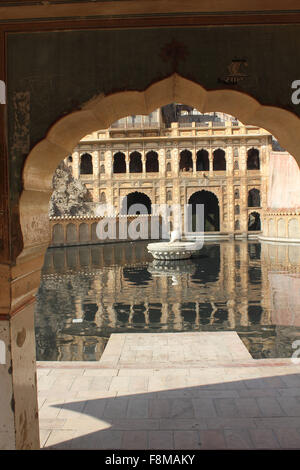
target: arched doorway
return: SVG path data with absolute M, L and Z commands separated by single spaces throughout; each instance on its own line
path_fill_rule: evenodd
M 256 212 L 251 212 L 248 219 L 248 231 L 260 231 L 261 229 L 261 225 L 260 214 Z
M 218 199 L 214 193 L 204 190 L 200 191 L 196 192 L 189 198 L 188 204 L 192 205 L 192 231 L 195 231 L 196 223 L 195 219 L 196 211 L 196 204 L 204 204 L 204 232 L 216 231 L 220 231 L 220 225 L 219 206 Z
M 22 292 L 21 302 L 15 292 L 14 305 L 26 306 L 26 302 L 32 302 L 32 293 L 39 287 L 39 278 L 37 274 L 43 265 L 45 252 L 49 241 L 48 206 L 52 190 L 52 177 L 60 161 L 67 157 L 70 152 L 82 137 L 99 129 L 105 129 L 120 118 L 125 108 L 128 115 L 139 114 L 148 114 L 149 110 L 173 102 L 190 102 L 202 112 L 218 111 L 234 115 L 241 121 L 250 125 L 258 125 L 268 130 L 277 137 L 283 147 L 300 162 L 299 136 L 300 132 L 300 120 L 294 113 L 278 107 L 274 96 L 270 96 L 270 103 L 275 106 L 265 106 L 246 93 L 229 89 L 207 90 L 199 84 L 174 73 L 170 76 L 153 84 L 145 90 L 102 94 L 86 103 L 86 97 L 82 102 L 83 106 L 61 118 L 57 114 L 57 122 L 54 114 L 49 119 L 49 130 L 34 147 L 29 149 L 29 153 L 23 166 L 22 181 L 20 177 L 19 186 L 23 188 L 20 202 L 15 206 L 16 226 L 21 225 L 22 241 L 15 248 L 13 256 L 18 267 L 14 272 L 13 282 L 26 275 L 29 281 Z M 30 252 L 36 267 L 33 276 L 24 263 L 24 254 Z M 35 382 L 28 379 L 27 371 L 24 375 L 24 384 Z M 18 312 L 21 326 L 23 312 Z M 32 422 L 28 422 L 27 428 L 32 426 Z M 26 361 L 29 363 L 29 352 Z M 5 283 L 3 289 L 7 288 Z
M 146 194 L 139 192 L 130 193 L 123 199 L 120 213 L 123 215 L 126 215 L 130 213 L 139 215 L 140 214 L 151 214 L 151 200 Z M 131 207 L 139 204 L 140 207 Z
M 125 154 L 121 152 L 118 152 L 114 155 L 113 160 L 113 173 L 126 173 L 126 167 Z

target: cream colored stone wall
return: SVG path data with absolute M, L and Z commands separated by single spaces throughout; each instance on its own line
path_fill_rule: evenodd
M 113 206 L 118 214 L 120 210 L 119 201 L 130 193 L 138 191 L 148 195 L 152 204 L 179 203 L 183 211 L 183 207 L 195 192 L 203 190 L 210 191 L 218 197 L 220 216 L 220 232 L 231 234 L 247 234 L 249 214 L 253 212 L 262 213 L 262 205 L 266 203 L 267 195 L 268 162 L 271 149 L 271 135 L 263 129 L 253 126 L 245 126 L 241 123 L 228 120 L 219 125 L 215 122 L 201 123 L 190 123 L 188 128 L 177 122 L 171 124 L 171 128 L 164 128 L 161 122 L 157 122 L 152 128 L 139 128 L 129 127 L 125 124 L 94 132 L 81 140 L 72 153 L 73 162 L 67 164 L 72 167 L 73 176 L 78 176 L 92 192 L 96 204 L 105 201 Z M 142 157 L 142 173 L 129 173 L 129 156 L 134 151 L 140 152 Z M 247 170 L 247 151 L 253 148 L 259 150 L 260 170 Z M 226 171 L 217 171 L 213 169 L 213 152 L 218 149 L 224 150 L 226 161 Z M 159 172 L 146 172 L 145 157 L 150 150 L 158 153 Z M 93 167 L 93 175 L 80 175 L 80 158 L 85 153 L 92 155 Z M 209 170 L 197 172 L 196 165 L 197 152 L 202 149 L 207 150 L 209 157 Z M 189 171 L 183 171 L 179 169 L 180 155 L 183 150 L 189 150 L 192 155 L 193 168 Z M 117 152 L 125 153 L 126 173 L 113 173 L 113 159 Z M 261 203 L 260 207 L 248 208 L 248 193 L 253 187 L 260 191 Z M 102 164 L 102 172 L 98 171 Z

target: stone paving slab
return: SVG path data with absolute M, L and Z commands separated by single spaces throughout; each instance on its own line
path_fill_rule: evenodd
M 47 449 L 300 449 L 300 365 L 296 365 L 287 359 L 253 360 L 236 333 L 218 333 L 132 334 L 113 335 L 99 363 L 83 362 L 72 362 L 38 363 L 39 412 L 40 422 L 41 446 Z M 165 356 L 174 358 L 181 351 L 181 361 L 156 361 L 157 354 L 154 348 L 162 348 Z M 143 341 L 147 351 L 152 353 L 152 360 L 147 363 L 142 353 Z
M 193 333 L 159 333 L 155 334 L 147 333 L 142 334 L 138 333 L 134 334 L 112 334 L 99 362 L 103 367 L 120 369 L 122 367 L 151 368 L 166 367 L 185 367 L 189 365 L 209 364 L 214 363 L 223 364 L 233 363 L 253 360 L 251 355 L 240 339 L 236 332 L 197 332 Z

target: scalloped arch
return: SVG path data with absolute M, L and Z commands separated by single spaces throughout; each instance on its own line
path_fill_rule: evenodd
M 67 156 L 84 136 L 96 130 L 109 127 L 112 123 L 125 116 L 142 114 L 146 115 L 164 105 L 174 102 L 183 103 L 195 107 L 201 112 L 223 112 L 237 117 L 240 121 L 265 128 L 279 140 L 281 145 L 300 163 L 300 147 L 299 143 L 300 129 L 300 119 L 291 112 L 271 106 L 264 106 L 247 94 L 232 90 L 219 90 L 208 91 L 200 85 L 177 74 L 173 74 L 169 77 L 153 84 L 143 91 L 128 91 L 120 92 L 109 95 L 99 95 L 83 105 L 81 110 L 73 112 L 57 121 L 50 129 L 45 138 L 33 148 L 26 159 L 23 172 L 23 190 L 20 202 L 21 225 L 23 234 L 24 247 L 40 243 L 48 244 L 44 235 L 30 235 L 30 225 L 34 214 L 46 223 L 48 211 L 48 204 L 52 189 L 52 177 L 59 162 Z

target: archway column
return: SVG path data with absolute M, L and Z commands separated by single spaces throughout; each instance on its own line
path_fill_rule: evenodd
M 196 150 L 194 149 L 192 149 L 192 154 L 193 170 L 193 175 L 196 175 L 196 158 L 197 160 L 196 154 Z
M 131 172 L 130 171 L 130 160 L 129 153 L 127 150 L 125 153 L 126 172 L 127 173 Z
M 213 175 L 213 150 L 214 149 L 210 148 L 206 150 L 208 151 L 209 164 L 209 174 L 211 178 Z
M 39 449 L 39 430 L 37 392 L 36 363 L 35 336 L 34 326 L 35 294 L 40 284 L 40 272 L 44 260 L 45 246 L 40 249 L 36 248 L 24 258 L 18 261 L 15 266 L 0 265 L 1 285 L 0 316 L 0 407 L 1 411 L 0 428 L 0 449 L 5 450 L 30 450 Z

